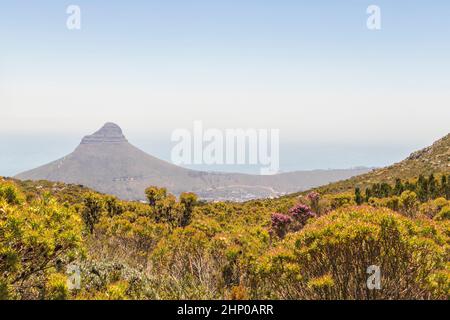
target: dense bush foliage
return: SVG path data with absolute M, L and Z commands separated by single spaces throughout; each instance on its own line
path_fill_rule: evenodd
M 270 298 L 285 299 L 414 299 L 447 298 L 449 293 L 448 244 L 448 225 L 442 227 L 430 220 L 412 220 L 386 209 L 378 209 L 367 207 L 339 209 L 307 225 L 302 231 L 291 235 L 264 256 L 258 266 L 262 281 L 263 295 Z M 380 266 L 383 286 L 381 290 L 369 290 L 366 285 L 366 269 L 372 265 Z
M 399 196 L 406 191 L 414 192 L 417 196 L 419 201 L 424 202 L 441 197 L 445 198 L 449 201 L 450 197 L 450 176 L 442 175 L 440 179 L 436 179 L 434 175 L 432 174 L 427 178 L 421 175 L 416 180 L 403 182 L 401 179 L 396 179 L 395 185 L 392 186 L 387 183 L 377 183 L 369 187 L 365 191 L 365 201 L 367 202 L 372 198 L 385 198 L 395 196 Z M 355 198 L 357 198 L 360 192 L 360 188 L 355 188 Z
M 81 222 L 80 217 L 74 213 L 71 209 L 61 206 L 47 195 L 42 199 L 26 205 L 16 200 L 22 198 L 17 190 L 8 185 L 2 186 L 2 190 L 9 190 L 0 195 L 0 298 L 42 299 L 56 297 L 62 298 L 67 297 L 64 290 L 56 290 L 57 284 L 61 283 L 61 279 L 65 279 L 63 267 L 73 260 L 79 258 L 82 253 Z
M 291 196 L 240 203 L 225 202 L 209 203 L 199 202 L 193 193 L 184 193 L 177 198 L 162 188 L 150 187 L 146 190 L 148 203 L 122 201 L 112 196 L 98 194 L 81 187 L 44 182 L 20 183 L 0 180 L 0 299 L 298 299 L 389 299 L 400 298 L 445 299 L 450 298 L 449 229 L 450 202 L 439 192 L 423 201 L 415 189 L 401 188 L 394 194 L 390 191 L 365 199 L 365 189 L 355 193 L 321 194 L 314 192 L 296 197 Z M 380 266 L 382 290 L 367 290 L 367 269 L 370 265 Z M 68 281 L 68 266 L 78 266 L 80 274 L 80 288 L 70 288 Z M 426 190 L 442 189 L 440 182 Z M 427 186 L 434 185 L 427 177 Z

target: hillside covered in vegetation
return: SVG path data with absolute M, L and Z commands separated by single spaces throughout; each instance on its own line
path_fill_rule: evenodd
M 122 201 L 112 196 L 97 193 L 81 186 L 42 181 L 34 182 L 0 178 L 0 299 L 446 299 L 450 298 L 450 198 L 449 135 L 432 146 L 412 155 L 406 160 L 390 167 L 309 192 L 272 199 L 254 200 L 242 203 L 226 202 L 209 203 L 200 201 L 194 193 L 183 193 L 177 198 L 163 188 L 149 186 L 146 190 L 147 203 Z M 381 273 L 381 285 L 378 289 L 369 288 L 367 269 L 377 266 Z
M 450 172 L 450 133 L 434 143 L 433 145 L 412 153 L 408 158 L 400 162 L 384 168 L 376 169 L 371 172 L 348 179 L 317 188 L 321 192 L 331 193 L 347 191 L 352 189 L 356 186 L 364 188 L 373 183 L 387 183 L 394 184 L 397 179 L 412 179 L 417 178 L 421 175 L 426 176 L 432 174 L 438 175 Z

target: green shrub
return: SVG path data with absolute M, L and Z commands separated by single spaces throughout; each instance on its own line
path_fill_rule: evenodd
M 400 211 L 406 215 L 411 217 L 415 216 L 417 212 L 419 207 L 419 203 L 418 198 L 416 193 L 411 191 L 405 191 L 401 194 L 400 199 Z
M 434 217 L 437 220 L 449 220 L 450 218 L 450 205 L 442 208 L 440 212 Z
M 0 200 L 0 294 L 3 298 L 22 299 L 34 299 L 63 298 L 68 297 L 54 274 L 58 268 L 62 268 L 78 256 L 82 255 L 81 218 L 71 210 L 58 204 L 54 199 L 47 198 L 28 205 L 12 205 L 4 200 Z M 47 292 L 46 287 L 50 288 Z
M 340 193 L 342 194 L 333 195 L 331 198 L 331 209 L 333 209 L 334 210 L 345 206 L 354 205 L 356 204 L 354 200 L 354 198 L 352 194 L 348 193 Z
M 431 200 L 419 206 L 419 212 L 423 215 L 428 217 L 429 218 L 433 218 L 438 214 L 439 214 L 444 207 L 449 206 L 450 206 L 450 201 L 446 200 L 446 199 L 441 197 L 433 200 Z
M 101 216 L 104 209 L 103 203 L 103 199 L 99 195 L 92 193 L 87 193 L 84 197 L 83 202 L 83 206 L 81 214 L 84 224 L 88 232 L 92 234 L 94 230 L 95 224 L 99 222 Z
M 437 224 L 430 220 L 413 220 L 395 213 L 387 209 L 377 209 L 369 207 L 341 208 L 306 225 L 302 231 L 290 235 L 278 246 L 261 258 L 258 269 L 261 281 L 260 286 L 264 292 L 264 297 L 280 299 L 410 299 L 447 298 L 449 293 L 446 289 L 450 281 L 448 274 L 448 237 Z M 369 290 L 366 285 L 367 278 L 366 269 L 373 264 L 381 268 L 381 290 Z
M 69 290 L 67 284 L 67 277 L 61 274 L 56 273 L 49 275 L 49 279 L 46 285 L 46 298 L 50 300 L 64 300 L 68 299 L 70 295 Z
M 0 184 L 0 200 L 3 199 L 9 204 L 12 205 L 18 205 L 24 202 L 24 197 L 15 185 L 11 183 L 6 183 L 4 184 Z

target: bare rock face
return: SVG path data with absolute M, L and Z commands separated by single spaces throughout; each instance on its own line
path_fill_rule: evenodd
M 122 132 L 121 128 L 117 125 L 113 123 L 107 122 L 102 128 L 91 135 L 86 136 L 82 139 L 81 144 L 87 144 L 108 143 L 117 143 L 128 142 Z
M 405 160 L 419 160 L 421 159 L 429 153 L 432 149 L 431 145 L 430 147 L 428 147 L 418 151 L 416 151 L 410 154 L 410 156 Z

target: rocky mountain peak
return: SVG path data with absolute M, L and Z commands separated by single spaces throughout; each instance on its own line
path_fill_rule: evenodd
M 123 134 L 121 128 L 116 124 L 109 122 L 104 124 L 104 126 L 93 134 L 86 136 L 82 139 L 81 144 L 87 144 L 108 143 L 116 143 L 127 142 L 127 140 Z

